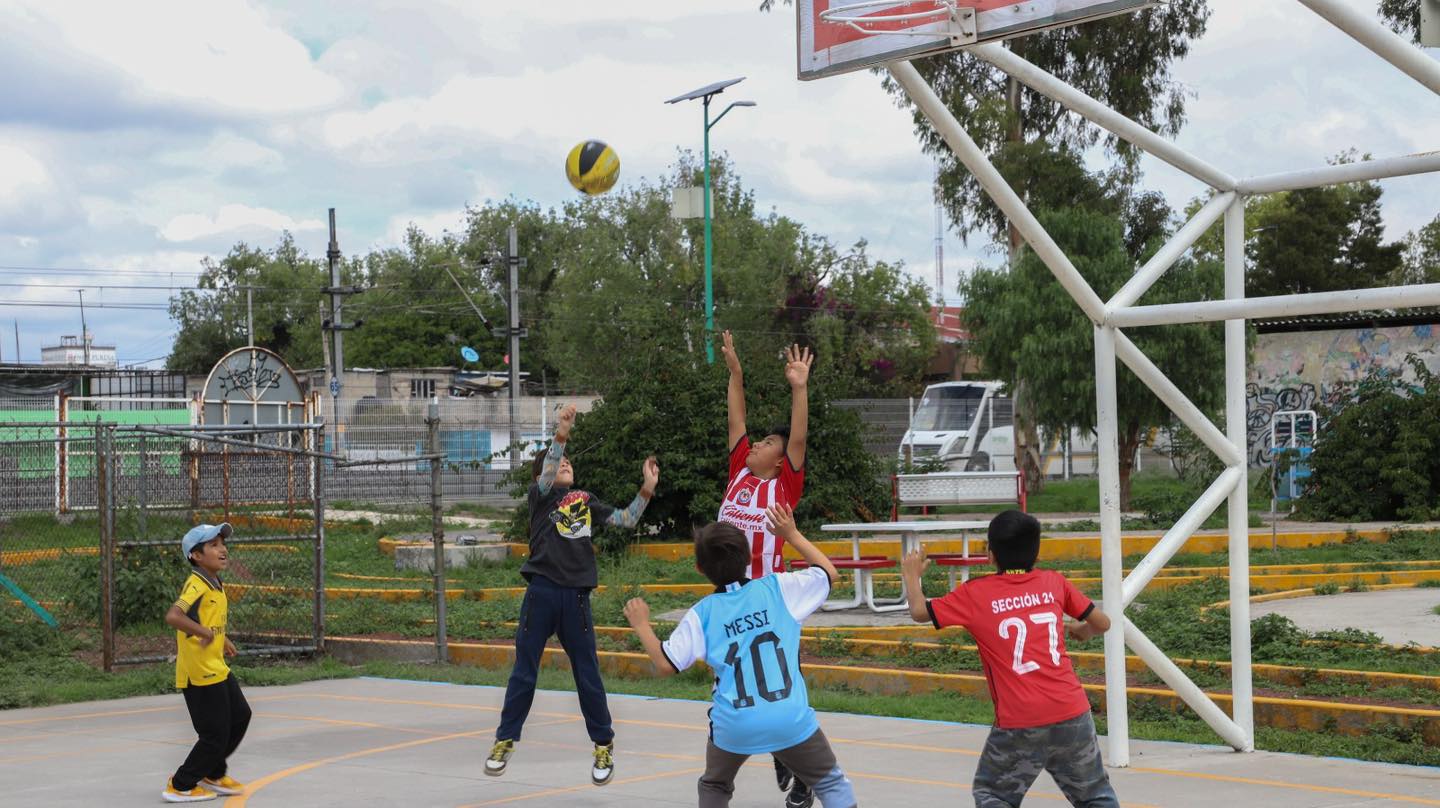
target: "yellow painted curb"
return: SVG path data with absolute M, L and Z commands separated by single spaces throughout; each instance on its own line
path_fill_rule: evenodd
M 68 548 L 45 548 L 21 551 L 8 551 L 0 552 L 0 567 L 11 566 L 23 566 L 43 561 L 56 560 L 67 555 L 86 556 L 96 556 L 99 552 L 98 547 L 82 547 Z M 256 551 L 297 553 L 299 548 L 290 545 L 276 544 L 261 544 L 249 545 L 241 543 L 232 546 L 245 553 Z
M 1279 533 L 1274 538 L 1274 546 L 1292 548 L 1341 543 L 1357 539 L 1374 542 L 1388 542 L 1390 533 L 1383 530 L 1358 531 L 1312 531 Z M 1098 561 L 1100 557 L 1100 536 L 1047 537 L 1042 540 L 1039 559 L 1043 561 L 1089 559 Z M 630 552 L 662 560 L 674 561 L 693 558 L 693 545 L 689 543 L 654 543 L 632 545 Z M 1178 553 L 1210 553 L 1228 550 L 1228 536 L 1222 533 L 1193 535 Z M 1127 555 L 1147 552 L 1160 540 L 1161 535 L 1122 535 L 1123 553 Z M 862 541 L 862 553 L 898 557 L 901 544 L 896 540 Z M 957 538 L 924 541 L 926 549 L 935 553 L 957 553 L 962 551 L 963 542 Z M 833 556 L 848 555 L 853 551 L 850 541 L 822 540 L 814 543 L 822 552 Z M 1273 545 L 1270 532 L 1252 531 L 1249 536 L 1249 546 L 1253 549 L 1268 549 Z M 986 544 L 982 532 L 976 531 L 969 544 L 972 553 L 985 553 Z M 788 545 L 785 550 L 786 558 L 799 558 Z
M 1306 588 L 1269 592 L 1251 596 L 1249 600 L 1251 604 L 1316 596 L 1325 596 L 1315 591 L 1315 586 Z M 1418 588 L 1418 582 L 1379 584 L 1367 587 L 1367 591 L 1381 591 Z M 1228 608 L 1232 601 L 1226 600 L 1207 605 L 1201 608 L 1202 612 L 1220 608 Z

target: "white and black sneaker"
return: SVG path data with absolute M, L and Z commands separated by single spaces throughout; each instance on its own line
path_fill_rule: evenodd
M 812 808 L 815 799 L 813 792 L 802 782 L 796 777 L 786 799 L 785 808 Z
M 613 742 L 608 744 L 594 744 L 593 761 L 591 776 L 593 785 L 600 786 L 608 784 L 613 776 L 614 763 L 613 758 Z
M 773 762 L 778 788 L 783 792 L 789 792 L 794 782 L 794 775 L 780 760 L 776 759 Z
M 485 762 L 485 774 L 491 776 L 499 776 L 503 775 L 508 765 L 508 761 L 513 753 L 515 746 L 515 740 L 496 740 L 489 756 Z

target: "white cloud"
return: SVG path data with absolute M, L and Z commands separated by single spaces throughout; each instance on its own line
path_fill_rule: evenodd
M 160 231 L 161 237 L 172 242 L 186 242 L 223 234 L 232 234 L 244 231 L 262 230 L 277 233 L 288 230 L 292 232 L 322 229 L 326 225 L 319 219 L 297 220 L 289 216 L 267 208 L 259 208 L 238 204 L 223 205 L 215 215 L 200 213 L 182 214 L 171 219 Z
M 0 232 L 7 232 L 17 235 L 31 235 L 36 231 L 52 227 L 73 213 L 73 206 L 66 198 L 45 163 L 33 154 L 17 145 L 0 142 Z
M 338 99 L 342 86 L 333 78 L 315 68 L 304 45 L 273 24 L 264 11 L 235 0 L 199 3 L 182 0 L 154 0 L 145 4 L 21 2 L 15 18 L 24 24 L 6 26 L 31 48 L 64 61 L 85 64 L 98 83 L 122 79 L 127 93 L 140 102 L 176 103 L 196 108 L 229 113 L 285 114 L 322 107 Z M 13 37 L 6 37 L 12 47 L 17 43 Z

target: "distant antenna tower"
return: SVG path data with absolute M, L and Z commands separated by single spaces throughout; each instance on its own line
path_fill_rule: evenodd
M 940 166 L 938 160 L 935 165 L 934 179 L 935 258 L 937 309 L 937 323 L 943 318 L 943 310 L 945 302 L 944 285 L 944 261 L 943 238 L 944 233 L 943 214 L 940 180 Z

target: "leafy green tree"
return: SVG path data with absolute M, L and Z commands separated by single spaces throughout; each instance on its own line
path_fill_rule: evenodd
M 980 269 L 963 280 L 960 288 L 966 303 L 966 318 L 987 371 L 1000 379 L 1024 379 L 1022 394 L 1040 426 L 1057 432 L 1074 427 L 1089 431 L 1096 427 L 1092 325 L 1033 252 L 1025 250 L 1013 269 Z M 1210 411 L 1223 397 L 1223 335 L 1217 323 L 1136 329 L 1126 333 L 1202 410 Z M 1114 294 L 1132 276 L 1134 263 L 1126 245 L 1126 231 L 1114 216 L 1078 208 L 1039 213 L 1040 220 L 1102 300 Z M 1170 411 L 1123 365 L 1117 374 L 1118 389 L 1121 508 L 1129 508 L 1132 459 L 1147 431 L 1170 423 Z M 1221 268 L 1212 262 L 1183 261 L 1171 268 L 1143 298 L 1147 304 L 1213 299 L 1221 295 Z M 1148 250 L 1158 246 L 1158 239 L 1151 239 Z
M 167 369 L 194 374 L 208 373 L 219 358 L 229 351 L 247 345 L 246 286 L 252 287 L 252 307 L 254 315 L 255 344 L 276 352 L 294 367 L 313 367 L 322 364 L 318 303 L 321 288 L 328 284 L 324 264 L 304 254 L 287 232 L 273 250 L 264 250 L 239 243 L 220 262 L 204 259 L 202 273 L 197 282 L 200 291 L 184 290 L 170 300 L 169 315 L 177 326 L 177 335 L 167 362 Z
M 644 457 L 655 454 L 661 466 L 661 483 L 645 514 L 641 530 L 656 529 L 665 538 L 688 538 L 691 528 L 715 520 L 728 475 L 725 395 L 726 373 L 723 363 L 706 364 L 702 353 L 654 350 L 616 355 L 614 360 L 620 371 L 604 389 L 601 404 L 578 418 L 568 448 L 576 468 L 577 484 L 611 502 L 623 505 L 634 495 Z M 889 507 L 888 489 L 881 483 L 884 469 L 864 448 L 861 438 L 863 426 L 854 412 L 832 405 L 828 388 L 812 377 L 806 486 L 797 518 L 810 527 L 825 521 L 879 518 Z M 776 361 L 771 375 L 759 361 L 747 364 L 748 419 L 758 428 L 787 421 L 791 396 Z
M 1382 21 L 1393 29 L 1396 33 L 1409 38 L 1416 44 L 1420 44 L 1420 0 L 1380 0 L 1377 12 Z
M 1400 273 L 1392 281 L 1398 284 L 1419 284 L 1440 282 L 1440 215 L 1437 215 L 1431 222 L 1408 234 L 1404 241 L 1403 261 Z

